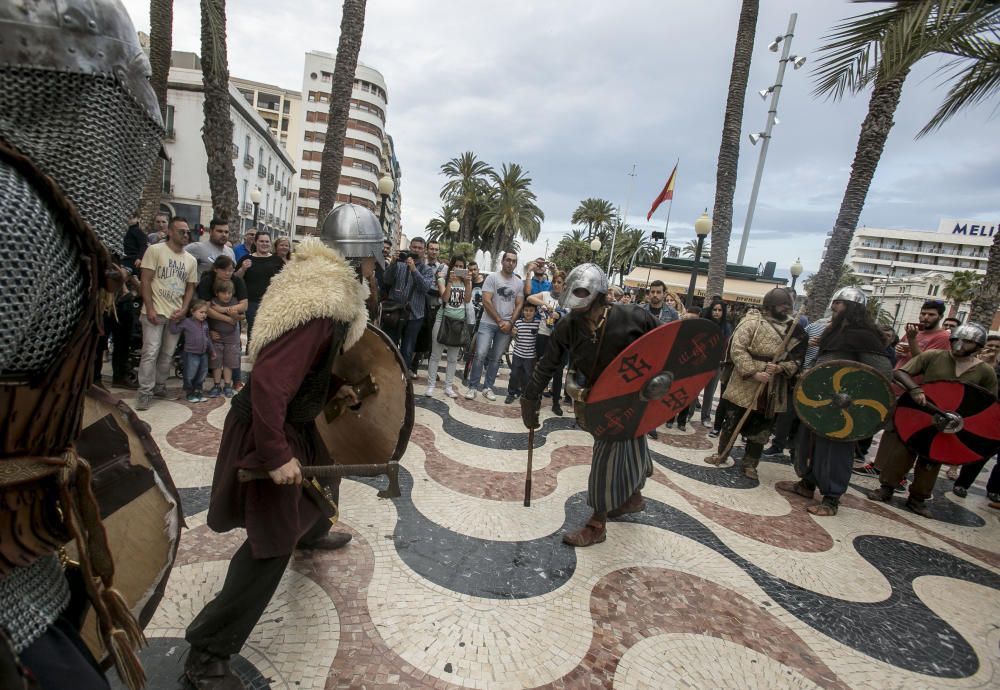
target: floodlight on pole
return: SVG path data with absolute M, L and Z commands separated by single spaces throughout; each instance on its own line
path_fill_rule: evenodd
M 792 62 L 794 70 L 798 70 L 806 63 L 807 59 L 805 56 L 791 56 L 789 58 Z
M 779 61 L 777 77 L 771 89 L 771 100 L 769 105 L 767 121 L 764 131 L 756 135 L 750 135 L 751 142 L 755 144 L 757 140 L 761 140 L 761 147 L 756 171 L 743 229 L 737 263 L 742 264 L 745 257 L 751 226 L 772 129 L 775 123 L 778 103 L 782 87 L 785 68 L 789 60 L 791 45 L 797 18 L 797 13 L 791 13 L 785 36 L 778 37 L 767 47 L 773 52 L 777 52 L 778 46 L 783 45 L 782 55 Z
M 773 92 L 773 85 L 764 89 L 761 89 L 758 93 L 762 99 L 766 99 L 769 94 Z

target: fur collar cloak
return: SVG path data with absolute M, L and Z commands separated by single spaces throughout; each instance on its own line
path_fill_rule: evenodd
M 326 318 L 350 324 L 343 348 L 345 352 L 360 339 L 365 331 L 368 315 L 365 300 L 368 291 L 357 278 L 354 268 L 335 250 L 327 246 L 320 239 L 310 238 L 301 242 L 286 265 L 272 280 L 263 298 L 256 316 L 249 346 L 249 358 L 253 362 L 264 347 L 289 331 L 317 318 Z

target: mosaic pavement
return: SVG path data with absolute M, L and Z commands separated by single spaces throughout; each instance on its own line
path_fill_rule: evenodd
M 762 462 L 759 481 L 748 480 L 731 467 L 712 468 L 701 461 L 713 444 L 699 424 L 685 431 L 661 428 L 659 440 L 650 442 L 656 471 L 645 487 L 646 511 L 609 522 L 607 542 L 577 551 L 560 542 L 590 514 L 584 502 L 591 437 L 576 429 L 571 416 L 556 417 L 543 405 L 542 428 L 536 434 L 531 508 L 522 507 L 527 441 L 516 404 L 459 399 L 425 398 L 418 378 L 416 421 L 409 449 L 402 460 L 400 499 L 377 498 L 383 479 L 343 482 L 340 526 L 355 536 L 349 547 L 337 552 L 295 556 L 271 605 L 233 667 L 251 688 L 981 688 L 1000 686 L 1000 512 L 988 508 L 983 487 L 989 466 L 964 500 L 953 495 L 942 471 L 930 521 L 905 511 L 898 495 L 892 505 L 871 503 L 860 494 L 874 482 L 857 476 L 836 518 L 816 518 L 805 511 L 808 500 L 776 489 L 796 479 L 787 458 Z M 142 655 L 154 688 L 176 688 L 185 651 L 184 628 L 221 584 L 229 558 L 242 541 L 241 533 L 213 534 L 204 523 L 213 464 L 228 403 L 222 398 L 201 404 L 158 400 L 144 413 L 182 494 L 188 524 L 164 600 L 146 630 L 152 644 Z

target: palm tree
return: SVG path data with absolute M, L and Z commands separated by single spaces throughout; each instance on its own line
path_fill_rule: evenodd
M 461 225 L 459 232 L 460 241 L 474 241 L 477 237 L 477 216 L 482 209 L 488 194 L 490 176 L 495 172 L 491 165 L 477 159 L 475 152 L 467 151 L 460 156 L 452 159 L 441 166 L 440 172 L 450 179 L 442 188 L 440 194 L 442 200 L 458 209 Z
M 698 240 L 691 240 L 681 248 L 681 253 L 685 256 L 693 259 L 697 251 Z M 705 244 L 702 248 L 701 256 L 701 260 L 710 259 L 711 253 L 711 247 L 709 244 Z
M 318 219 L 320 225 L 335 205 L 343 163 L 344 147 L 350 104 L 364 28 L 366 0 L 344 0 L 337 54 L 331 88 L 328 122 L 321 162 Z
M 571 219 L 571 223 L 587 226 L 587 241 L 592 240 L 595 234 L 604 241 L 608 231 L 615 221 L 616 217 L 614 207 L 610 201 L 597 198 L 588 198 L 583 200 L 573 213 Z
M 658 258 L 659 246 L 644 234 L 642 229 L 629 227 L 626 223 L 619 231 L 614 253 L 613 264 L 621 268 L 621 280 L 624 281 L 624 276 L 630 272 L 635 264 L 642 262 L 648 262 Z
M 165 126 L 167 117 L 167 82 L 171 59 L 172 43 L 172 20 L 173 0 L 150 0 L 150 62 L 151 70 L 150 83 L 156 97 Z M 150 228 L 155 215 L 159 208 L 162 194 L 163 174 L 163 161 L 158 157 L 153 165 L 140 197 L 139 216 L 141 227 Z
M 202 67 L 204 86 L 204 116 L 203 139 L 207 155 L 207 170 L 214 216 L 232 222 L 230 229 L 230 240 L 237 242 L 242 232 L 235 221 L 239 218 L 237 185 L 232 156 L 233 138 L 233 127 L 230 108 L 229 77 L 226 38 L 226 0 L 201 0 L 201 33 Z
M 914 65 L 926 56 L 937 53 L 953 55 L 959 61 L 970 59 L 981 69 L 953 70 L 952 78 L 955 82 L 942 107 L 921 133 L 926 133 L 963 108 L 979 101 L 1000 86 L 1000 79 L 997 75 L 996 43 L 990 51 L 983 42 L 982 35 L 996 35 L 1000 28 L 997 21 L 1000 6 L 987 0 L 900 0 L 891 7 L 866 13 L 842 22 L 827 37 L 831 42 L 819 49 L 822 55 L 815 71 L 818 81 L 815 93 L 839 99 L 846 92 L 856 93 L 873 84 L 867 116 L 862 124 L 851 172 L 825 257 L 816 275 L 807 305 L 808 316 L 815 319 L 823 312 L 835 288 L 840 269 L 845 259 L 873 177 L 889 133 L 905 79 Z M 972 45 L 980 52 L 993 55 L 993 78 L 984 80 L 981 71 L 990 65 L 965 56 Z
M 585 240 L 584 234 L 584 230 L 577 228 L 573 228 L 569 233 L 564 233 L 563 238 L 568 239 L 575 242 L 581 242 Z
M 866 309 L 878 325 L 883 325 L 890 326 L 893 322 L 893 314 L 884 308 L 881 299 L 871 296 L 867 298 Z
M 710 258 L 707 278 L 706 295 L 723 294 L 732 224 L 733 202 L 736 186 L 743 110 L 755 35 L 759 4 L 759 0 L 743 0 L 738 24 L 718 160 L 716 190 L 713 211 L 713 227 L 710 240 L 717 249 Z
M 530 190 L 531 180 L 518 163 L 502 164 L 501 173 L 492 172 L 490 176 L 492 189 L 490 196 L 480 218 L 485 244 L 480 248 L 491 252 L 491 270 L 495 270 L 499 253 L 505 250 L 514 248 L 518 237 L 530 242 L 537 240 L 541 230 L 541 223 L 544 219 L 544 214 L 536 204 L 536 195 Z
M 969 301 L 978 291 L 983 277 L 973 271 L 956 271 L 945 284 L 942 290 L 942 294 L 953 303 L 948 316 L 954 316 L 962 304 Z
M 446 241 L 450 239 L 449 223 L 454 219 L 458 217 L 458 212 L 452 205 L 445 203 L 435 217 L 428 221 L 425 227 L 425 237 L 427 240 Z M 453 238 L 457 240 L 460 238 Z M 459 236 L 461 236 L 461 230 Z

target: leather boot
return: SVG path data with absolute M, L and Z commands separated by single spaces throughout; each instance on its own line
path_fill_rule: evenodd
M 191 648 L 185 663 L 183 679 L 192 687 L 198 690 L 244 690 L 244 683 L 230 670 L 228 658 L 219 657 L 203 651 Z
M 322 550 L 331 551 L 339 549 L 347 545 L 352 540 L 352 535 L 345 532 L 330 532 L 312 541 L 301 541 L 297 543 L 296 548 L 300 550 Z
M 919 500 L 910 496 L 905 503 L 905 507 L 914 513 L 928 519 L 932 519 L 932 515 L 924 500 Z
M 884 502 L 888 503 L 891 502 L 894 492 L 894 487 L 886 484 L 881 484 L 879 488 L 871 491 L 867 494 L 867 498 L 871 500 Z

